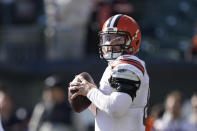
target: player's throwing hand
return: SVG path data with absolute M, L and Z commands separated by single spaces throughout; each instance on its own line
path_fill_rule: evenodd
M 71 82 L 70 84 L 69 91 L 76 90 L 78 91 L 72 95 L 71 99 L 73 99 L 77 97 L 79 95 L 86 96 L 88 94 L 89 90 L 93 88 L 97 88 L 96 85 L 93 84 L 89 82 L 81 76 L 77 76 L 77 78 L 82 82 Z

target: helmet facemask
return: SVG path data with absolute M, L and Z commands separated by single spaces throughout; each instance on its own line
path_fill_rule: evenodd
M 128 49 L 131 41 L 129 36 L 127 32 L 115 31 L 116 32 L 112 31 L 103 31 L 99 33 L 100 37 L 99 50 L 101 58 L 103 58 L 107 60 L 113 60 L 124 54 L 126 54 L 126 49 Z

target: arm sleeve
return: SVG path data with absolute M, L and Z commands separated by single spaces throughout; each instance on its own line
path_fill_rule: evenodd
M 109 95 L 106 95 L 102 93 L 99 89 L 93 88 L 88 92 L 87 96 L 97 108 L 104 112 L 113 117 L 119 117 L 123 115 L 127 112 L 129 108 L 132 103 L 132 99 L 131 98 L 128 94 L 120 92 L 114 92 Z

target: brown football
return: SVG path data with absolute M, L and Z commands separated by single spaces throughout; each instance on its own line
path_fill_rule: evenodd
M 78 91 L 76 90 L 75 90 L 71 92 L 68 91 L 68 100 L 71 107 L 74 111 L 79 113 L 86 109 L 91 103 L 91 101 L 85 96 L 80 95 L 73 99 L 71 99 L 71 96 L 76 92 Z M 83 73 L 78 74 L 84 77 L 84 79 L 85 79 L 89 82 L 93 84 L 94 84 L 93 78 L 92 78 L 90 74 L 86 72 L 81 72 Z M 75 80 L 79 82 L 81 81 L 76 77 L 74 80 L 75 82 Z

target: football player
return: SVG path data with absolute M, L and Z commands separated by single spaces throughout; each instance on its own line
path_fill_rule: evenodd
M 80 90 L 71 97 L 74 98 L 79 95 L 87 96 L 90 100 L 92 102 L 91 109 L 95 116 L 95 131 L 145 131 L 145 120 L 146 116 L 147 102 L 149 98 L 149 77 L 147 73 L 144 61 L 135 56 L 136 52 L 138 52 L 141 42 L 141 31 L 139 26 L 135 20 L 127 15 L 117 14 L 117 15 L 110 17 L 104 24 L 101 32 L 99 32 L 100 38 L 100 56 L 108 61 L 108 66 L 105 71 L 101 79 L 99 89 L 95 85 L 88 82 L 81 76 L 78 78 L 83 82 L 79 83 L 70 83 L 71 90 L 77 89 Z

